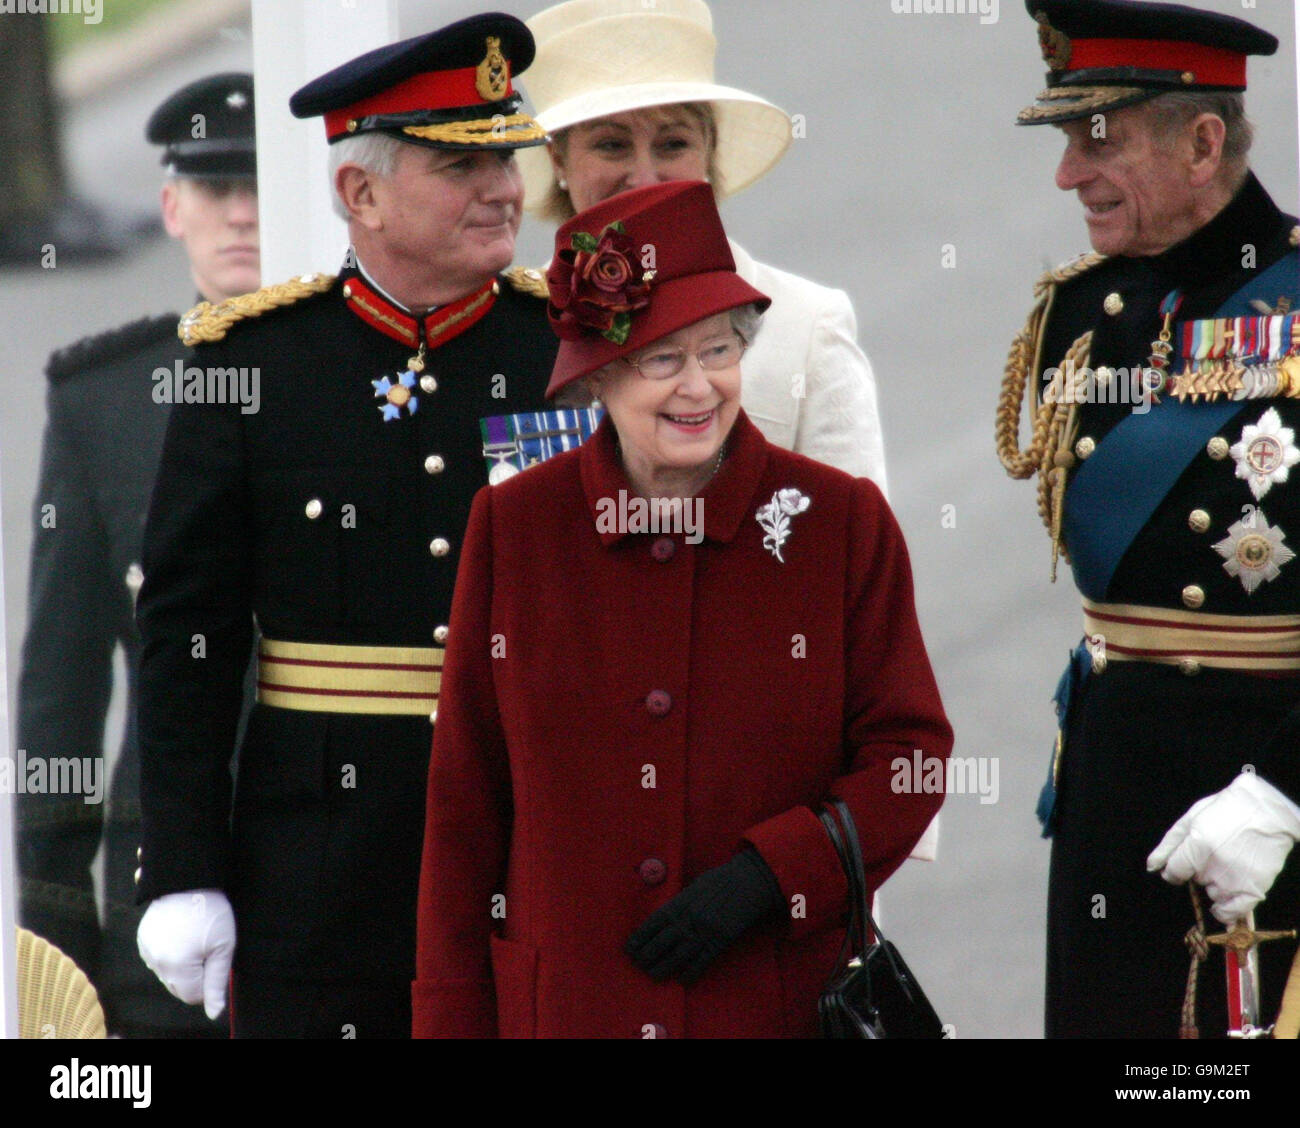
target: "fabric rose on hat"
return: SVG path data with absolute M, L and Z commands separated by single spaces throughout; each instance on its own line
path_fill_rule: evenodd
M 572 248 L 561 251 L 555 257 L 548 272 L 549 303 L 548 316 L 558 336 L 567 340 L 578 339 L 591 330 L 620 345 L 626 341 L 631 329 L 631 313 L 649 305 L 650 284 L 655 272 L 640 270 L 635 242 L 627 235 L 621 221 L 606 226 L 598 238 L 586 232 L 575 232 L 572 237 Z

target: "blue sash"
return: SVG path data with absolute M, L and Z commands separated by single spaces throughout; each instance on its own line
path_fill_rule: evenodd
M 1071 477 L 1066 493 L 1062 530 L 1078 589 L 1090 599 L 1102 602 L 1122 557 L 1177 480 L 1212 435 L 1247 405 L 1243 402 L 1182 403 L 1165 400 L 1143 415 L 1134 413 L 1114 427 Z M 1251 314 L 1250 297 L 1276 289 L 1282 295 L 1300 296 L 1300 271 L 1293 251 L 1230 297 L 1214 315 L 1217 319 Z M 1124 504 L 1115 504 L 1121 494 Z
M 1078 590 L 1093 601 L 1104 601 L 1113 575 L 1125 552 L 1194 457 L 1233 415 L 1247 408 L 1244 402 L 1190 404 L 1164 401 L 1144 416 L 1132 414 L 1110 431 L 1073 476 L 1066 493 L 1063 532 Z M 1300 260 L 1293 251 L 1238 291 L 1219 308 L 1214 317 L 1241 317 L 1252 313 L 1250 298 L 1275 288 L 1280 296 L 1300 297 Z M 1092 660 L 1085 640 L 1074 650 L 1054 696 L 1061 742 L 1067 729 L 1069 709 L 1091 674 Z M 1045 838 L 1053 835 L 1056 799 L 1055 774 L 1057 751 L 1054 747 L 1036 811 Z M 1115 504 L 1122 491 L 1124 504 Z

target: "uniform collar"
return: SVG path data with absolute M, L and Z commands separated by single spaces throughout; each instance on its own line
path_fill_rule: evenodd
M 719 471 L 701 494 L 704 536 L 718 543 L 730 543 L 752 505 L 755 493 L 768 461 L 767 442 L 741 409 L 727 439 L 727 454 Z M 590 439 L 580 447 L 579 459 L 582 485 L 592 518 L 599 528 L 605 524 L 599 502 L 618 497 L 621 490 L 630 498 L 636 495 L 629 482 L 617 448 L 617 434 L 608 413 Z M 609 547 L 628 534 L 622 531 L 599 532 L 603 544 Z
M 1149 260 L 1156 272 L 1173 283 L 1184 285 L 1216 280 L 1240 271 L 1244 244 L 1250 244 L 1260 250 L 1276 239 L 1279 231 L 1287 225 L 1287 219 L 1274 203 L 1252 171 L 1232 200 L 1210 221 L 1182 242 Z
M 500 290 L 495 277 L 476 290 L 458 300 L 417 317 L 386 295 L 361 268 L 358 261 L 356 266 L 346 265 L 339 275 L 342 286 L 342 293 L 349 309 L 364 322 L 380 332 L 413 348 L 421 345 L 436 348 L 469 329 L 490 311 Z M 355 261 L 355 253 L 349 257 Z

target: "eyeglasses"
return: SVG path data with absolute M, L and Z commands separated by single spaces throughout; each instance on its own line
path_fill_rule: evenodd
M 643 378 L 654 380 L 664 380 L 677 376 L 685 366 L 688 354 L 680 347 L 665 346 L 655 348 L 637 358 L 624 357 L 624 362 L 638 371 Z M 696 354 L 696 359 L 701 368 L 707 371 L 715 371 L 728 368 L 739 362 L 746 348 L 746 343 L 734 332 L 728 336 L 711 342 Z

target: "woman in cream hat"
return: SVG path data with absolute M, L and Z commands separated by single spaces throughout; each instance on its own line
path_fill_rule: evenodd
M 539 121 L 553 138 L 548 148 L 519 152 L 529 209 L 559 223 L 619 192 L 665 180 L 707 179 L 719 200 L 748 186 L 777 164 L 791 141 L 790 121 L 785 112 L 756 95 L 713 83 L 715 43 L 709 6 L 698 0 L 567 0 L 526 20 L 538 49 L 527 86 Z M 773 299 L 762 332 L 745 356 L 743 405 L 754 423 L 774 443 L 886 486 L 883 444 L 873 372 L 856 342 L 856 319 L 847 295 L 756 261 L 732 241 L 738 274 Z

